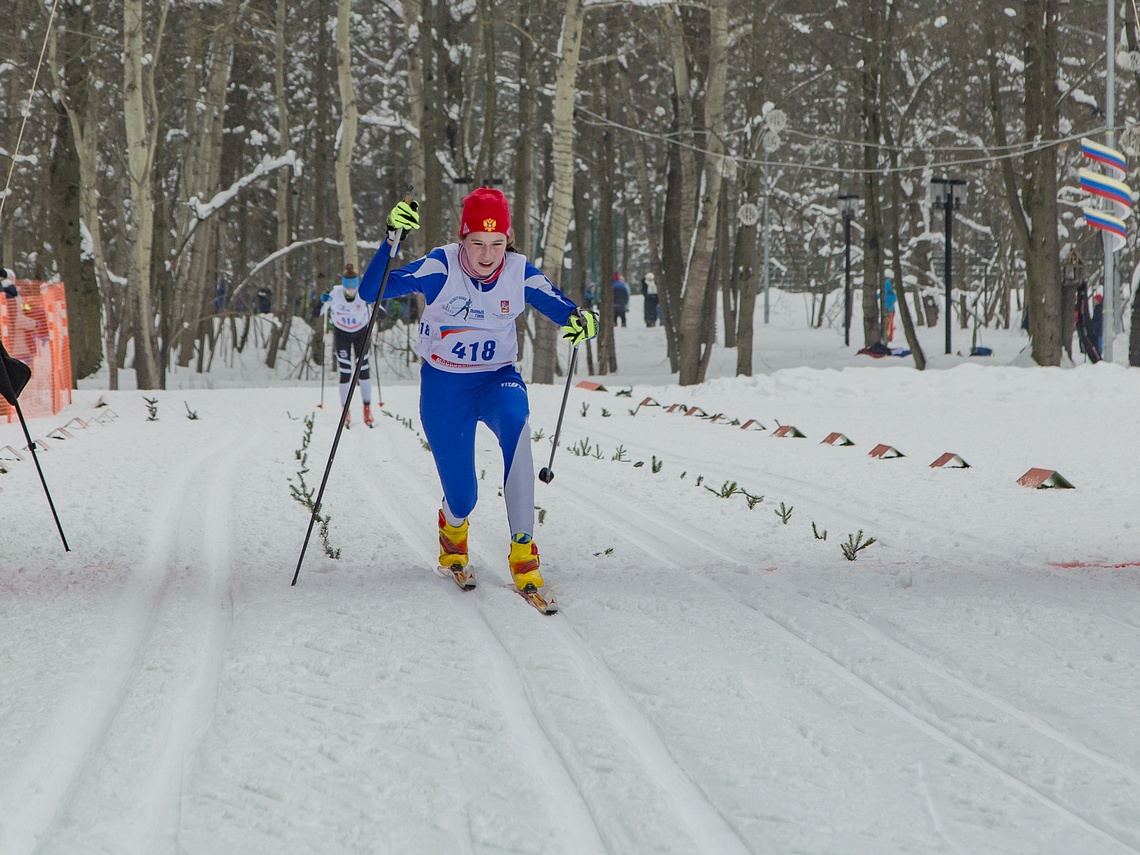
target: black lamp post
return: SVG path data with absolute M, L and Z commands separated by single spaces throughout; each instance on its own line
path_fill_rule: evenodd
M 851 227 L 852 219 L 859 214 L 860 198 L 852 194 L 839 194 L 840 209 L 844 222 L 845 244 L 845 278 L 844 301 L 844 332 L 845 346 L 850 346 L 850 327 L 852 314 L 851 307 Z
M 944 242 L 945 258 L 944 266 L 945 282 L 945 352 L 948 356 L 951 352 L 951 324 L 952 256 L 952 233 L 953 211 L 959 209 L 966 199 L 966 180 L 941 177 L 936 177 L 931 180 L 931 201 L 933 206 L 941 206 L 944 212 L 945 226 L 945 238 Z

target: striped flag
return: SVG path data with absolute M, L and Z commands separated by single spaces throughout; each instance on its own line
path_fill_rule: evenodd
M 1126 173 L 1126 161 L 1122 152 L 1103 145 L 1087 138 L 1081 138 L 1082 155 L 1094 161 L 1101 164 L 1111 171 L 1120 173 L 1112 177 L 1122 179 Z
M 1130 216 L 1132 204 L 1132 189 L 1122 180 L 1126 175 L 1127 165 L 1124 153 L 1086 138 L 1081 138 L 1082 156 L 1100 165 L 1109 175 L 1082 168 L 1078 171 L 1081 190 L 1107 201 L 1109 210 L 1083 209 L 1085 224 L 1105 233 L 1109 253 L 1115 253 L 1127 243 L 1127 227 L 1124 221 Z
M 1115 252 L 1123 247 L 1126 243 L 1127 229 L 1124 221 L 1105 212 L 1093 209 L 1085 208 L 1083 212 L 1086 225 L 1104 231 L 1108 237 L 1110 245 L 1110 252 Z

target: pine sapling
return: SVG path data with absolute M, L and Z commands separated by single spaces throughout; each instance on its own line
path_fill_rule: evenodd
M 604 418 L 608 418 L 611 414 L 607 409 L 603 408 L 602 408 L 601 412 L 601 416 Z
M 863 531 L 859 530 L 857 534 L 853 536 L 849 534 L 847 543 L 840 546 L 845 558 L 849 561 L 855 561 L 857 553 L 875 543 L 876 538 L 872 537 L 863 542 Z
M 588 404 L 583 402 L 581 405 L 581 416 L 586 417 L 589 408 Z
M 623 445 L 619 445 L 611 459 L 615 461 L 622 462 L 626 462 L 626 451 Z
M 786 506 L 784 502 L 781 502 L 779 508 L 774 511 L 775 515 L 780 518 L 784 526 L 788 524 L 793 513 L 793 507 Z
M 190 409 L 187 402 L 184 401 L 184 404 L 187 410 L 188 416 L 186 417 L 190 420 L 198 420 L 199 418 L 197 412 Z
M 726 481 L 719 491 L 710 487 L 706 486 L 705 489 L 722 498 L 730 498 L 740 491 L 736 481 L 730 482 Z
M 651 467 L 651 471 L 656 474 L 660 472 L 662 468 L 663 464 L 663 460 L 658 460 L 655 455 L 652 458 Z
M 323 544 L 324 550 L 327 556 L 334 559 L 339 559 L 341 550 L 332 548 L 329 536 L 329 525 L 331 518 L 329 514 L 320 515 L 315 507 L 314 497 L 316 492 L 315 488 L 308 486 L 305 480 L 305 476 L 309 471 L 307 464 L 307 449 L 310 443 L 315 419 L 311 414 L 303 420 L 306 427 L 300 448 L 296 450 L 295 455 L 300 465 L 296 477 L 298 483 L 292 483 L 294 478 L 290 478 L 290 492 L 295 501 L 305 506 L 315 517 L 320 524 L 319 531 Z
M 749 510 L 753 510 L 757 504 L 763 501 L 764 497 L 763 495 L 753 495 L 742 489 L 740 491 L 747 503 Z
M 158 421 L 157 410 L 158 399 L 154 398 L 149 398 L 144 396 L 144 400 L 147 405 L 149 415 L 147 421 Z
M 828 532 L 826 530 L 822 530 L 822 533 L 817 527 L 817 525 L 813 520 L 812 525 L 812 529 L 815 539 L 822 540 L 826 541 Z

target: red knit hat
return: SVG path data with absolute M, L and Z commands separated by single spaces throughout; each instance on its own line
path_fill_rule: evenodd
M 483 232 L 508 234 L 510 227 L 510 212 L 506 197 L 500 191 L 490 188 L 482 187 L 475 190 L 463 200 L 463 205 L 460 232 L 460 238 L 472 232 Z

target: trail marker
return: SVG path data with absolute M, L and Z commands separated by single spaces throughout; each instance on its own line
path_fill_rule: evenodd
M 930 468 L 960 468 L 958 469 L 970 468 L 970 465 L 962 458 L 959 455 L 947 452 L 942 455 L 930 464 Z
M 1022 486 L 1034 489 L 1046 489 L 1050 488 L 1065 489 L 1074 489 L 1074 485 L 1054 470 L 1039 468 L 1031 468 L 1016 482 Z
M 889 459 L 905 457 L 903 453 L 891 446 L 886 444 L 878 444 L 868 455 L 880 459 Z

